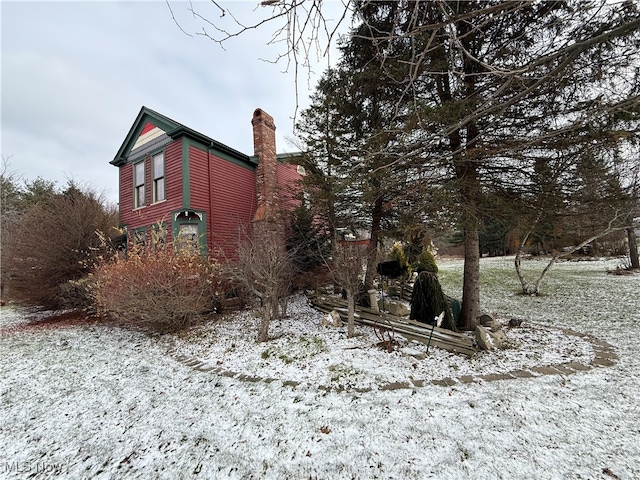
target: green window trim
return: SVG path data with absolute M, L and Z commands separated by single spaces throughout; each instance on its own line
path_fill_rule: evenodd
M 171 216 L 172 226 L 172 235 L 174 248 L 179 248 L 181 242 L 180 235 L 186 230 L 190 230 L 194 236 L 197 236 L 197 247 L 202 254 L 207 254 L 206 212 L 203 211 L 186 209 L 172 212 Z
M 181 142 L 182 166 L 182 194 L 183 200 L 182 205 L 184 209 L 190 209 L 190 174 L 189 151 L 190 142 L 186 137 L 182 137 Z
M 147 226 L 143 227 L 139 227 L 131 230 L 131 243 L 133 248 L 139 247 L 140 248 L 145 249 L 147 245 Z

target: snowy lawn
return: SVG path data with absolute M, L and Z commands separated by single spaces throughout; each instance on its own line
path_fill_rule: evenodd
M 511 318 L 524 319 L 523 327 L 506 332 L 514 347 L 498 353 L 480 353 L 471 360 L 432 348 L 424 358 L 385 352 L 370 346 L 378 340 L 369 329 L 359 329 L 356 339 L 347 339 L 343 330 L 320 327 L 321 314 L 311 311 L 302 297 L 292 299 L 288 318 L 273 323 L 270 343 L 255 345 L 256 321 L 249 313 L 221 319 L 174 337 L 155 337 L 108 325 L 70 323 L 21 330 L 21 325 L 42 323 L 6 306 L 0 312 L 2 371 L 0 397 L 0 478 L 405 478 L 640 479 L 640 359 L 640 276 L 608 276 L 604 270 L 615 267 L 618 261 L 566 262 L 555 266 L 542 286 L 542 297 L 521 297 L 511 258 L 482 259 L 482 307 L 505 323 Z M 600 367 L 572 375 L 539 376 L 535 378 L 380 391 L 388 383 L 504 372 L 566 362 L 589 363 L 595 354 L 590 342 L 558 332 L 553 325 L 592 334 L 614 345 L 620 358 L 614 367 Z M 446 293 L 460 297 L 462 261 L 440 261 L 440 277 Z M 271 381 L 244 381 L 197 369 L 176 361 L 176 357 L 199 359 L 205 368 L 219 368 Z M 544 263 L 535 260 L 524 262 L 525 269 L 538 272 Z M 426 354 L 425 346 L 410 344 L 412 352 Z M 282 382 L 299 382 L 295 388 Z

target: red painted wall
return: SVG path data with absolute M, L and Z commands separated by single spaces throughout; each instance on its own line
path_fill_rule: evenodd
M 293 209 L 298 203 L 297 196 L 301 188 L 300 181 L 302 179 L 301 175 L 297 172 L 297 165 L 282 163 L 277 165 L 278 189 L 280 207 L 284 209 Z
M 209 182 L 209 168 L 208 153 L 193 146 L 189 146 L 190 201 L 190 209 L 207 211 L 207 218 L 211 207 L 210 201 Z
M 249 231 L 256 204 L 255 173 L 253 169 L 243 167 L 192 146 L 189 149 L 190 165 L 189 169 L 191 190 L 191 208 L 205 211 L 207 220 L 207 244 L 209 251 L 222 249 L 224 258 L 235 259 L 237 255 L 237 247 L 240 231 Z
M 145 157 L 146 171 L 145 185 L 146 205 L 133 211 L 133 176 L 132 163 L 120 167 L 120 224 L 128 227 L 130 232 L 135 229 L 143 226 L 147 227 L 160 220 L 167 222 L 167 241 L 171 242 L 171 223 L 170 212 L 182 208 L 182 168 L 181 139 L 168 144 L 165 150 L 165 186 L 166 200 L 154 204 L 150 204 L 152 197 L 151 160 L 149 156 Z
M 217 157 L 194 146 L 189 146 L 190 209 L 206 212 L 207 247 L 211 251 L 222 249 L 226 258 L 231 259 L 237 258 L 237 245 L 243 232 L 250 234 L 251 222 L 256 210 L 256 193 L 255 170 Z M 167 241 L 171 241 L 171 223 L 170 212 L 183 209 L 182 182 L 182 139 L 168 144 L 165 150 L 165 167 L 166 201 L 151 204 L 152 186 L 150 157 L 146 157 L 146 205 L 133 211 L 133 173 L 131 163 L 120 167 L 120 224 L 128 226 L 130 231 L 140 227 L 148 227 L 159 220 L 167 222 Z M 279 164 L 277 173 L 280 200 L 281 204 L 293 206 L 296 200 L 292 200 L 293 193 L 290 187 L 301 178 L 294 165 Z
M 140 133 L 140 137 L 141 136 L 147 133 L 155 128 L 155 126 L 149 122 L 147 122 Z
M 210 155 L 210 172 L 211 212 L 209 216 L 208 237 L 210 249 L 218 248 L 222 249 L 226 258 L 231 259 L 237 258 L 237 246 L 242 232 L 250 233 L 251 223 L 256 207 L 255 169 L 247 168 L 214 156 Z

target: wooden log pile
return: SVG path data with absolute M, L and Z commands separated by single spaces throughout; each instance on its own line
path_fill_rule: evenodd
M 451 352 L 464 354 L 472 358 L 476 350 L 472 339 L 462 334 L 393 315 L 376 311 L 372 309 L 356 306 L 355 313 L 355 323 L 393 331 L 410 340 L 414 340 L 428 345 L 432 345 Z M 325 313 L 329 313 L 334 310 L 339 313 L 343 321 L 347 322 L 347 301 L 340 298 L 323 296 L 313 296 L 311 300 L 312 305 L 317 309 Z

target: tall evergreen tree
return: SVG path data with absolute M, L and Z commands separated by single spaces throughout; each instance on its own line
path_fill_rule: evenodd
M 640 88 L 639 53 L 640 15 L 636 2 L 625 0 L 509 1 L 453 0 L 378 2 L 362 0 L 350 3 L 354 24 L 344 49 L 347 79 L 354 86 L 352 103 L 365 118 L 351 133 L 364 133 L 366 162 L 347 158 L 353 171 L 362 166 L 358 187 L 373 205 L 379 200 L 376 192 L 385 192 L 382 202 L 384 208 L 388 192 L 403 193 L 414 204 L 427 196 L 420 187 L 427 178 L 438 185 L 438 197 L 447 199 L 447 208 L 457 215 L 457 223 L 464 232 L 465 256 L 462 317 L 463 327 L 473 328 L 479 311 L 479 231 L 487 202 L 482 201 L 515 187 L 521 200 L 535 199 L 534 192 L 562 192 L 564 179 L 571 179 L 575 163 L 580 157 L 571 151 L 606 138 L 609 120 L 637 108 Z M 278 3 L 272 19 L 293 18 L 303 29 L 290 29 L 288 47 L 295 50 L 303 43 L 304 25 L 316 30 L 317 22 L 300 20 L 295 0 L 284 0 Z M 550 163 L 555 177 L 547 185 L 534 181 L 545 161 Z M 533 207 L 536 219 L 548 206 L 524 201 L 516 205 Z M 305 11 L 307 15 L 321 15 L 322 2 L 314 2 L 315 8 Z M 545 222 L 553 226 L 555 209 L 562 203 L 549 203 L 553 208 Z M 222 42 L 234 35 L 223 35 Z
M 398 99 L 397 104 L 412 105 L 411 114 L 403 123 L 406 129 L 403 145 L 410 154 L 400 156 L 391 152 L 387 157 L 388 170 L 427 169 L 445 173 L 449 179 L 443 183 L 450 195 L 449 208 L 456 208 L 465 239 L 464 294 L 462 310 L 462 325 L 471 329 L 479 312 L 479 231 L 487 194 L 500 194 L 515 186 L 523 192 L 541 187 L 532 178 L 540 164 L 556 158 L 561 162 L 571 160 L 560 174 L 567 176 L 583 156 L 565 154 L 570 144 L 582 146 L 602 137 L 588 129 L 594 121 L 625 109 L 638 95 L 638 72 L 628 67 L 639 60 L 637 47 L 640 15 L 634 3 L 576 2 L 495 2 L 475 1 L 459 2 L 442 1 L 438 2 L 399 2 L 391 28 L 367 39 L 386 55 L 384 64 L 390 78 L 394 78 L 396 64 L 411 65 L 410 73 L 404 78 L 405 94 L 413 103 Z

